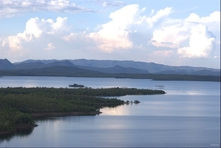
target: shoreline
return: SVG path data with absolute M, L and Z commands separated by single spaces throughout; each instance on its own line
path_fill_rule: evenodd
M 71 116 L 93 116 L 101 114 L 103 112 L 98 111 L 95 111 L 91 112 L 71 112 L 63 113 L 59 112 L 49 113 L 33 113 L 29 114 L 35 119 L 36 118 L 52 117 L 56 117 Z M 0 131 L 0 136 L 1 136 L 14 133 L 15 132 L 19 129 L 23 129 L 34 128 L 38 126 L 38 125 L 34 123 L 35 124 L 17 124 L 15 125 L 15 129 L 11 131 Z
M 78 116 L 85 115 L 83 116 L 92 115 L 98 115 L 102 113 L 103 112 L 96 111 L 92 111 L 94 112 L 68 112 L 64 113 L 60 112 L 46 113 L 33 113 L 29 114 L 34 118 L 41 117 L 52 117 L 67 116 Z
M 10 131 L 3 131 L 5 132 L 1 131 L 0 132 L 0 136 L 1 136 L 13 133 L 20 129 L 24 129 L 33 128 L 39 126 L 36 124 L 16 124 L 15 127 L 15 129 Z

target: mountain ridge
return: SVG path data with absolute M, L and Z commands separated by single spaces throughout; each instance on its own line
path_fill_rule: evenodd
M 14 63 L 12 63 L 6 59 L 0 59 L 0 70 L 15 70 L 26 69 L 47 68 L 57 66 L 73 67 L 78 68 L 85 70 L 94 71 L 102 73 L 115 74 L 125 73 L 128 74 L 172 74 L 193 75 L 205 75 L 220 76 L 220 69 L 209 68 L 203 67 L 181 66 L 172 66 L 154 63 L 153 62 L 147 63 L 149 62 L 131 61 L 127 60 L 123 61 L 115 60 L 89 60 L 85 59 L 65 60 L 58 60 L 54 59 L 50 60 L 32 60 L 32 59 L 20 62 Z

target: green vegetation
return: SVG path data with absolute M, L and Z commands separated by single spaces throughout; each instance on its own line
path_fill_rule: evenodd
M 24 125 L 24 124 L 28 125 L 32 125 L 34 124 L 34 120 L 31 118 L 30 114 L 24 113 L 21 112 L 14 109 L 1 109 L 0 112 L 0 134 L 6 132 L 10 131 L 14 131 L 18 125 Z
M 104 96 L 113 96 L 136 95 L 159 94 L 165 94 L 165 92 L 161 90 L 138 89 L 132 88 L 103 88 L 99 89 L 85 88 L 72 89 L 62 88 L 24 88 L 20 87 L 16 88 L 0 88 L 0 134 L 9 131 L 15 130 L 17 125 L 26 124 L 32 125 L 34 122 L 31 115 L 36 114 L 55 113 L 86 113 L 90 114 L 91 112 L 98 113 L 99 109 L 103 107 L 111 107 L 127 103 L 125 101 L 114 98 L 104 98 Z
M 124 78 L 141 79 L 146 79 L 159 80 L 163 81 L 161 80 L 168 81 L 210 81 L 219 82 L 220 80 L 220 76 L 200 75 L 189 75 L 173 74 L 118 74 L 120 75 L 114 74 L 116 75 L 112 75 L 116 78 Z
M 84 85 L 76 84 L 72 84 L 74 85 L 69 85 L 69 87 L 86 87 Z
M 134 101 L 135 104 L 139 104 L 141 102 L 137 100 Z
M 77 77 L 103 77 L 122 78 L 141 79 L 163 80 L 167 80 L 169 81 L 173 80 L 190 81 L 210 81 L 219 82 L 220 80 L 220 76 L 205 75 L 201 75 L 173 74 L 126 74 L 128 73 L 111 74 L 98 72 L 94 72 L 90 71 L 84 72 L 76 70 L 76 68 L 68 68 L 56 66 L 57 67 L 45 68 L 34 69 L 12 70 L 0 70 L 0 75 L 3 76 L 58 76 Z

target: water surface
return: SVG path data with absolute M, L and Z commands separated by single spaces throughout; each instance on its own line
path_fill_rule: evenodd
M 178 81 L 156 81 L 140 79 L 125 79 L 103 78 L 83 78 L 61 77 L 0 77 L 0 87 L 68 87 L 68 85 L 76 83 L 95 88 L 106 87 L 130 87 L 154 89 L 162 89 L 168 92 L 164 95 L 150 95 L 140 96 L 136 95 L 120 97 L 118 99 L 129 100 L 139 100 L 141 104 L 134 104 L 124 105 L 113 108 L 101 108 L 102 114 L 95 116 L 80 116 L 58 117 L 49 118 L 35 121 L 39 126 L 30 131 L 22 134 L 16 134 L 8 138 L 1 138 L 0 143 L 0 147 L 10 146 L 23 147 L 23 146 L 30 147 L 89 147 L 220 147 L 220 82 L 214 82 Z

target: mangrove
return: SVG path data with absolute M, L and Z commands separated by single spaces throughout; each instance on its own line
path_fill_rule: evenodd
M 117 87 L 113 88 L 99 88 L 95 89 L 89 88 L 78 88 L 74 89 L 68 88 L 47 88 L 43 87 L 29 88 L 17 87 L 13 88 L 10 87 L 6 88 L 0 88 L 0 134 L 3 134 L 14 131 L 19 128 L 26 127 L 32 127 L 36 126 L 33 117 L 46 116 L 55 116 L 78 115 L 95 115 L 100 113 L 100 108 L 105 107 L 112 107 L 125 104 L 128 102 L 115 98 L 106 98 L 113 96 L 136 95 L 146 95 L 161 94 L 165 94 L 165 92 L 161 90 L 140 89 L 132 88 L 121 88 Z M 137 100 L 133 103 L 140 103 Z

